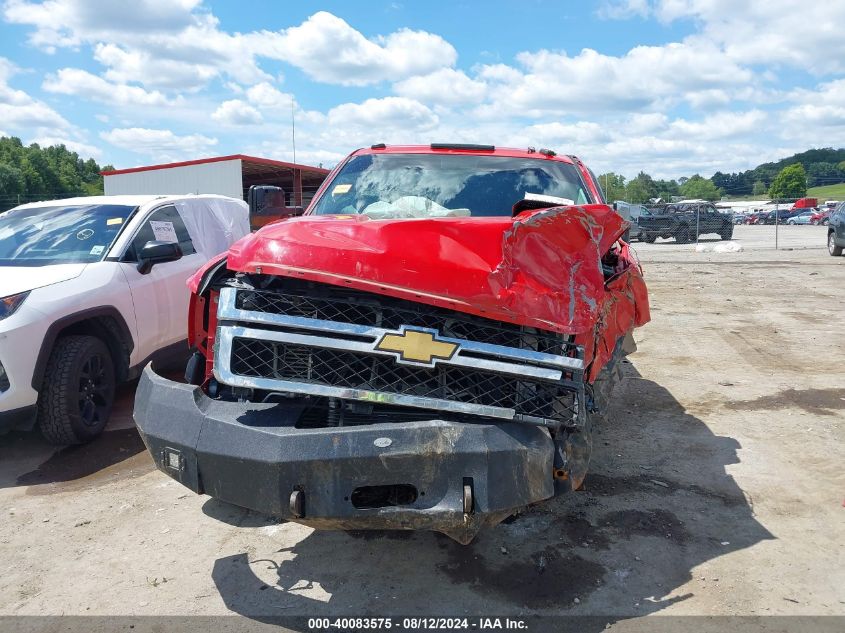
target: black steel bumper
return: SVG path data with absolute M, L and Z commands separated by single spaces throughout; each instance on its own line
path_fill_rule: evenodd
M 172 382 L 155 374 L 149 366 L 143 372 L 136 395 L 134 417 L 142 437 L 158 468 L 190 489 L 247 508 L 317 528 L 338 529 L 422 529 L 442 532 L 467 544 L 483 526 L 497 524 L 516 509 L 553 496 L 553 442 L 544 428 L 516 423 L 466 424 L 438 420 L 299 430 L 293 426 L 300 410 L 290 405 L 223 402 L 210 399 L 197 387 Z M 395 486 L 413 487 L 415 498 L 398 505 L 359 508 L 362 487 Z M 472 492 L 472 510 L 464 513 L 464 486 L 470 484 Z M 301 491 L 302 506 L 295 513 L 290 502 L 293 491 Z

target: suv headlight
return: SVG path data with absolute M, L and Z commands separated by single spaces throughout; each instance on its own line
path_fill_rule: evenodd
M 29 294 L 29 291 L 1 298 L 0 299 L 0 321 L 14 314 L 15 312 L 23 302 Z

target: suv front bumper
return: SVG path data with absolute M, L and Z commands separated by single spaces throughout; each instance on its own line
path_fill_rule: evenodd
M 519 508 L 554 496 L 553 442 L 546 428 L 512 422 L 471 424 L 437 420 L 310 429 L 294 428 L 301 408 L 293 405 L 226 402 L 209 399 L 198 387 L 173 382 L 156 375 L 149 366 L 144 371 L 137 390 L 134 415 L 139 431 L 158 468 L 195 492 L 273 516 L 324 529 L 415 529 L 441 531 L 459 542 L 468 543 L 482 527 L 498 523 Z M 377 487 L 413 489 L 413 497 L 378 507 L 361 507 L 362 489 L 373 490 Z M 471 512 L 465 512 L 464 486 L 469 484 L 472 494 Z M 294 506 L 291 496 L 298 491 L 301 505 Z

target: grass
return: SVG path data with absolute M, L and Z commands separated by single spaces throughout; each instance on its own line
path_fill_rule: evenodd
M 845 183 L 837 184 L 819 187 L 815 187 L 808 189 L 808 197 L 815 197 L 821 200 L 845 200 Z

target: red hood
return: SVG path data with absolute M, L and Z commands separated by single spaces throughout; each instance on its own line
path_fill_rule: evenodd
M 600 258 L 626 228 L 625 220 L 605 205 L 543 209 L 515 217 L 372 220 L 364 216 L 307 216 L 278 222 L 242 239 L 230 248 L 227 265 L 230 270 L 288 276 L 380 293 L 515 323 L 569 333 L 583 332 L 594 327 L 605 290 Z

